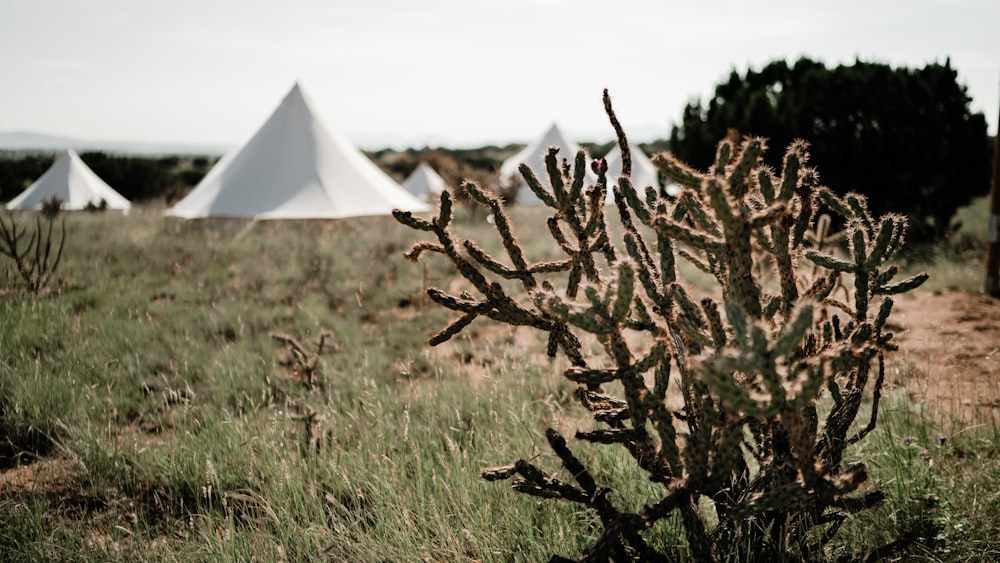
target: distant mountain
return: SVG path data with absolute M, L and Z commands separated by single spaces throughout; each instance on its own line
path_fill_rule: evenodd
M 32 132 L 0 132 L 0 150 L 33 151 L 55 151 L 73 147 L 77 152 L 92 151 L 100 151 L 113 153 L 155 155 L 198 155 L 215 156 L 223 154 L 229 147 L 225 145 L 186 143 L 166 143 L 111 141 L 95 141 L 56 136 Z
M 155 155 L 189 155 L 220 156 L 233 146 L 223 144 L 191 143 L 168 143 L 85 140 L 39 133 L 18 131 L 8 132 L 0 131 L 0 150 L 29 151 L 56 151 L 71 147 L 78 152 L 95 151 L 124 154 Z M 403 150 L 410 148 L 432 147 L 459 148 L 478 148 L 490 145 L 503 146 L 512 143 L 524 143 L 529 139 L 487 139 L 477 144 L 437 135 L 403 136 L 387 132 L 348 134 L 349 139 L 360 149 L 374 151 L 389 148 Z M 649 125 L 626 128 L 630 141 L 637 143 L 665 139 L 669 136 L 669 128 Z M 568 130 L 569 137 L 581 143 L 601 143 L 614 140 L 613 131 L 609 129 L 588 131 Z

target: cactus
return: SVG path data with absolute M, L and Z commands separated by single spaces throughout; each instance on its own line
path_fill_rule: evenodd
M 547 155 L 548 185 L 522 167 L 527 184 L 553 212 L 547 226 L 566 258 L 533 264 L 523 253 L 501 200 L 489 191 L 470 184 L 464 189 L 492 212 L 507 258 L 492 257 L 471 241 L 461 242 L 451 230 L 451 194 L 442 194 L 439 216 L 429 220 L 396 210 L 396 220 L 437 237 L 417 244 L 405 255 L 414 261 L 427 251 L 445 255 L 479 294 L 451 295 L 432 287 L 429 298 L 461 315 L 430 340 L 443 343 L 481 316 L 510 325 L 527 325 L 548 334 L 548 354 L 565 354 L 570 364 L 562 375 L 579 386 L 575 397 L 592 415 L 596 428 L 575 434 L 581 442 L 623 447 L 661 491 L 638 513 L 617 508 L 613 491 L 597 482 L 559 433 L 548 428 L 546 438 L 575 483 L 563 482 L 528 460 L 482 470 L 482 477 L 490 481 L 512 479 L 516 491 L 578 503 L 596 512 L 604 528 L 581 560 L 665 560 L 676 556 L 648 543 L 642 533 L 662 519 L 679 512 L 687 543 L 686 557 L 704 561 L 757 558 L 823 559 L 823 548 L 849 514 L 877 505 L 883 498 L 881 491 L 858 492 L 869 473 L 863 464 L 844 465 L 845 449 L 874 430 L 884 377 L 884 353 L 894 349 L 886 324 L 892 308 L 892 295 L 913 289 L 926 279 L 925 274 L 896 283 L 892 259 L 902 246 L 907 222 L 899 215 L 871 218 L 863 198 L 852 194 L 842 198 L 820 185 L 803 141 L 789 147 L 779 173 L 760 164 L 767 147 L 761 138 L 719 142 L 716 163 L 701 173 L 665 153 L 653 157 L 662 174 L 683 188 L 676 198 L 666 199 L 651 189 L 641 193 L 630 182 L 628 161 L 613 186 L 614 207 L 603 206 L 610 181 L 604 163 L 595 160 L 596 184 L 584 187 L 585 152 L 561 163 L 554 147 Z M 697 302 L 678 276 L 677 260 L 686 260 L 715 277 L 719 291 Z M 831 254 L 828 214 L 843 218 L 848 252 Z M 606 91 L 603 100 L 624 156 L 630 152 Z M 872 413 L 864 428 L 849 435 L 863 400 L 872 399 Z M 585 357 L 580 338 L 588 332 L 602 345 L 602 357 Z M 623 226 L 620 245 L 613 244 L 605 213 L 615 213 Z M 496 279 L 518 280 L 524 293 L 510 294 Z M 665 398 L 670 391 L 683 398 L 683 409 L 671 411 Z M 852 304 L 831 297 L 838 286 L 853 294 Z M 703 498 L 710 499 L 715 515 L 704 514 Z M 621 397 L 608 393 L 611 382 L 620 383 Z
M 13 214 L 7 212 L 7 220 L 0 216 L 0 255 L 4 255 L 12 261 L 27 290 L 38 295 L 49 282 L 59 265 L 66 239 L 65 216 L 60 220 L 58 234 L 54 228 L 61 204 L 58 197 L 44 200 L 43 211 L 35 215 L 34 228 L 29 231 L 28 227 L 18 224 Z

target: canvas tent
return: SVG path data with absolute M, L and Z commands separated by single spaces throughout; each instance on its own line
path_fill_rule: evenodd
M 525 163 L 530 167 L 543 186 L 549 187 L 549 179 L 544 160 L 550 146 L 560 146 L 558 157 L 562 159 L 574 160 L 580 147 L 575 143 L 566 138 L 556 124 L 553 124 L 543 135 L 516 154 L 503 162 L 500 169 L 501 182 L 513 181 L 519 183 L 521 187 L 518 192 L 517 203 L 529 205 L 542 203 L 535 194 L 527 187 L 519 170 L 520 163 Z M 588 165 L 586 182 L 592 183 L 596 180 Z
M 295 84 L 272 115 L 244 145 L 224 156 L 192 192 L 167 211 L 168 215 L 186 218 L 213 217 L 242 217 L 260 219 L 324 219 L 389 214 L 395 208 L 417 212 L 427 211 L 429 207 L 403 189 L 342 136 L 325 128 L 318 119 L 299 85 Z
M 641 193 L 648 186 L 652 186 L 658 189 L 663 188 L 663 184 L 660 182 L 658 170 L 649 157 L 639 148 L 630 146 L 630 150 L 632 165 L 631 177 L 633 186 Z M 615 185 L 622 169 L 621 148 L 615 145 L 605 158 L 608 166 L 607 176 L 609 180 L 609 203 L 613 202 L 613 195 L 610 189 L 610 185 Z M 679 187 L 672 183 L 667 183 L 665 191 L 668 196 L 676 196 L 680 191 Z
M 662 187 L 657 168 L 641 149 L 630 146 L 630 150 L 632 166 L 631 177 L 633 186 L 641 192 L 648 186 L 652 186 L 658 189 Z M 608 167 L 607 176 L 609 180 L 609 186 L 617 184 L 617 179 L 622 170 L 621 148 L 615 145 L 605 158 Z M 667 194 L 673 196 L 680 192 L 674 184 L 668 184 L 666 190 Z M 609 201 L 613 201 L 613 195 L 609 188 Z
M 6 207 L 10 210 L 21 209 L 40 209 L 43 201 L 56 197 L 63 201 L 62 208 L 69 210 L 83 210 L 90 204 L 96 207 L 101 207 L 103 201 L 108 209 L 130 209 L 130 202 L 110 187 L 87 166 L 73 149 L 63 150 L 49 169 L 24 191 L 9 202 Z
M 427 200 L 438 197 L 446 188 L 446 183 L 430 165 L 425 162 L 420 162 L 416 168 L 407 178 L 403 183 L 402 186 L 406 191 L 422 200 Z
M 653 163 L 639 148 L 630 146 L 631 164 L 631 178 L 633 186 L 640 190 L 648 186 L 661 187 L 658 171 Z M 610 183 L 617 183 L 617 178 L 622 174 L 622 155 L 620 147 L 615 145 L 605 157 L 608 166 L 607 175 Z

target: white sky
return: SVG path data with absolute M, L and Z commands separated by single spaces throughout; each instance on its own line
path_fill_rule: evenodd
M 609 87 L 619 118 L 637 141 L 667 136 L 689 98 L 706 97 L 732 69 L 759 68 L 771 60 L 806 55 L 832 66 L 860 59 L 916 67 L 948 58 L 973 100 L 972 109 L 985 113 L 992 133 L 996 131 L 1000 82 L 1000 0 L 691 0 L 679 1 L 509 0 L 486 2 L 471 0 L 149 0 L 0 0 L 0 131 L 28 131 L 91 140 L 239 144 L 261 125 L 295 82 L 299 80 L 324 122 L 365 148 L 442 145 L 459 147 L 532 140 L 554 122 L 580 141 L 606 141 L 613 137 L 601 104 L 602 88 Z

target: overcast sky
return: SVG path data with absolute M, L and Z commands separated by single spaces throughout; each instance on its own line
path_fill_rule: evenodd
M 286 1 L 244 0 L 0 0 L 0 131 L 29 131 L 90 140 L 238 144 L 249 138 L 298 80 L 326 124 L 365 148 L 435 145 L 467 146 L 532 140 L 555 122 L 579 141 L 610 141 L 612 134 L 601 105 L 602 89 L 609 88 L 621 121 L 637 140 L 665 137 L 690 98 L 706 98 L 731 69 L 759 68 L 771 60 L 806 55 L 830 65 L 861 60 L 916 67 L 949 59 L 973 99 L 972 110 L 983 112 L 995 133 L 1000 92 L 1000 0 L 754 0 L 645 1 L 539 0 L 308 0 Z

